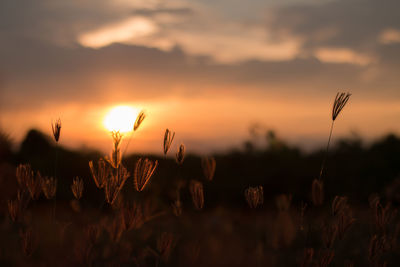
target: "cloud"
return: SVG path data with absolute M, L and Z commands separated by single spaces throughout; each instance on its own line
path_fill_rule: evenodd
M 347 48 L 319 48 L 315 51 L 315 55 L 320 61 L 330 63 L 343 63 L 354 64 L 358 65 L 365 66 L 373 62 L 373 60 L 370 56 L 359 53 Z
M 158 31 L 157 25 L 152 21 L 144 17 L 132 17 L 124 20 L 119 23 L 112 24 L 101 28 L 94 31 L 83 34 L 79 37 L 79 41 L 82 45 L 90 47 L 97 48 L 107 46 L 113 43 L 118 43 L 131 42 L 135 40 L 139 40 L 155 33 Z
M 384 44 L 389 44 L 400 43 L 400 30 L 392 29 L 386 29 L 381 33 L 379 37 L 379 41 Z

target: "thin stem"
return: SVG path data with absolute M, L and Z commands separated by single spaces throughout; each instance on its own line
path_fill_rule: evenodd
M 331 124 L 330 131 L 330 132 L 327 145 L 324 158 L 322 164 L 321 163 L 321 168 L 319 178 L 320 181 L 322 178 L 322 176 L 326 162 L 329 149 L 330 145 L 331 138 L 333 130 L 334 122 L 334 120 L 333 119 Z
M 121 158 L 123 158 L 125 156 L 125 152 L 126 153 L 128 148 L 133 135 L 134 131 L 132 131 L 128 139 L 128 141 L 126 145 L 123 153 L 122 154 Z
M 56 142 L 55 155 L 56 153 L 55 158 L 55 178 L 54 178 L 56 181 L 56 187 L 57 185 L 57 175 L 58 159 L 58 142 Z M 56 202 L 57 190 L 56 188 L 56 193 L 54 197 L 53 210 L 53 219 L 55 222 L 56 214 Z

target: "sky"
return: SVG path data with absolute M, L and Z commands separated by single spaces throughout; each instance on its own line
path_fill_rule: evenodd
M 134 133 L 128 151 L 161 153 L 164 132 L 167 127 L 176 132 L 175 147 L 184 142 L 188 151 L 205 154 L 241 146 L 244 140 L 251 138 L 250 129 L 257 128 L 260 133 L 270 129 L 287 142 L 309 149 L 321 146 L 326 141 L 330 125 L 331 107 L 336 93 L 340 91 L 353 93 L 350 100 L 335 124 L 334 138 L 356 135 L 368 140 L 376 139 L 389 132 L 400 134 L 400 80 L 398 72 L 400 65 L 400 2 L 396 0 L 248 0 L 56 0 L 1 0 L 0 5 L 0 127 L 17 142 L 23 139 L 28 129 L 35 127 L 51 135 L 51 122 L 60 117 L 62 122 L 61 144 L 75 148 L 95 148 L 105 152 L 111 148 L 110 135 L 103 122 L 109 111 L 115 106 L 126 105 L 138 111 L 144 109 L 147 116 L 139 130 Z

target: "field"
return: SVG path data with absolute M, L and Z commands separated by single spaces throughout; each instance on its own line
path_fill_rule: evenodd
M 138 155 L 124 155 L 122 148 L 131 141 L 118 132 L 111 132 L 113 148 L 108 157 L 94 151 L 71 151 L 57 144 L 62 137 L 62 125 L 60 120 L 52 124 L 52 138 L 34 129 L 29 132 L 17 151 L 12 150 L 11 142 L 5 133 L 1 135 L 1 154 L 0 177 L 1 186 L 0 261 L 1 266 L 305 266 L 398 266 L 400 259 L 399 235 L 400 225 L 397 209 L 400 202 L 400 139 L 392 134 L 367 145 L 355 137 L 331 142 L 333 125 L 350 95 L 338 94 L 332 112 L 332 126 L 327 148 L 309 153 L 290 146 L 270 132 L 266 133 L 267 147 L 257 147 L 248 142 L 241 148 L 237 148 L 228 153 L 206 156 L 186 155 L 184 145 L 179 146 L 176 152 L 172 149 L 175 133 L 167 129 L 164 138 L 160 138 L 160 151 L 166 156 Z M 146 115 L 141 112 L 136 121 L 134 131 L 138 130 Z

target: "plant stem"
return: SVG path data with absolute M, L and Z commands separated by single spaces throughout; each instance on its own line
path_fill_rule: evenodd
M 333 119 L 331 124 L 330 131 L 330 132 L 327 145 L 324 158 L 322 164 L 321 163 L 321 168 L 319 178 L 320 181 L 322 178 L 322 176 L 326 162 L 329 149 L 330 145 L 330 143 L 332 135 L 334 123 L 334 121 Z
M 56 181 L 56 188 L 57 186 L 57 175 L 58 159 L 58 142 L 56 142 L 55 155 L 56 153 L 55 158 L 55 178 L 54 178 Z M 56 193 L 54 197 L 53 212 L 53 219 L 55 222 L 56 214 L 56 201 L 57 191 L 57 187 L 56 189 Z

